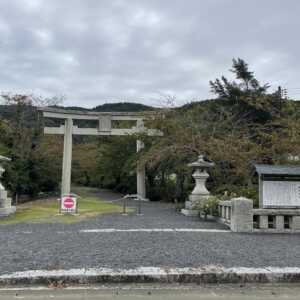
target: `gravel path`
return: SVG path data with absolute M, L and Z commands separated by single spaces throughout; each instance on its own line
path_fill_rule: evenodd
M 221 265 L 225 267 L 300 267 L 300 234 L 239 234 L 221 231 L 227 228 L 213 222 L 203 222 L 196 218 L 189 218 L 177 213 L 172 205 L 166 203 L 152 202 L 143 202 L 142 210 L 143 216 L 130 215 L 126 216 L 117 214 L 101 216 L 91 220 L 72 225 L 54 224 L 24 224 L 0 226 L 0 274 L 36 269 L 60 269 L 104 267 L 121 268 L 132 268 L 141 266 L 178 267 L 196 267 L 206 265 Z M 110 232 L 85 232 L 81 230 L 100 229 L 109 229 L 107 228 L 124 229 L 158 229 L 182 228 L 189 229 L 202 229 L 208 232 L 130 232 L 126 231 Z M 102 191 L 101 196 L 111 201 L 116 201 L 121 196 Z M 135 206 L 136 202 L 130 201 L 129 206 Z M 110 198 L 104 195 L 110 194 Z

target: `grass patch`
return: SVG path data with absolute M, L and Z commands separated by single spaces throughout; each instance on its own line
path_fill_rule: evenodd
M 114 213 L 118 213 L 122 212 L 122 207 L 119 205 L 101 200 L 93 195 L 94 190 L 86 189 L 80 189 L 76 188 L 76 192 L 81 195 L 78 206 L 79 215 L 59 215 L 59 202 L 55 198 L 39 200 L 18 205 L 16 214 L 0 220 L 0 225 L 24 223 L 62 223 L 69 224 L 79 222 L 103 214 Z

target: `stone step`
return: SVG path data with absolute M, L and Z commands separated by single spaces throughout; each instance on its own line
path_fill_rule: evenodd
M 7 198 L 5 199 L 0 199 L 0 208 L 10 208 L 11 206 L 12 200 L 11 198 Z

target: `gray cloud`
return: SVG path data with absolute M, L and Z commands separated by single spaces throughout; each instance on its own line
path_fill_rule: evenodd
M 12 0 L 0 2 L 0 90 L 6 92 L 16 92 L 35 93 L 45 96 L 66 95 L 65 105 L 95 106 L 109 101 L 131 101 L 160 106 L 164 94 L 175 96 L 178 104 L 213 97 L 209 91 L 208 81 L 222 75 L 230 76 L 229 71 L 232 57 L 240 57 L 246 60 L 262 82 L 269 82 L 275 87 L 281 85 L 288 88 L 290 97 L 300 98 L 300 85 L 298 81 L 300 44 L 297 37 L 300 26 L 300 2 L 296 0 L 254 0 L 250 1 L 228 0 L 91 0 L 84 1 L 75 0 Z

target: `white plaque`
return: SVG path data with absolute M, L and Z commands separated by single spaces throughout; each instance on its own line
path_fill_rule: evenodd
M 263 181 L 263 207 L 279 207 L 281 208 L 300 207 L 300 182 L 292 181 Z

